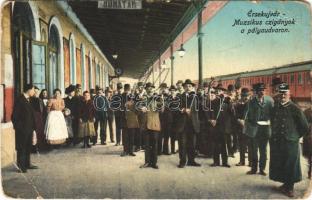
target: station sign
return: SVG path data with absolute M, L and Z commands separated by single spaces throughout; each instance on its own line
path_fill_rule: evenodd
M 98 3 L 98 8 L 105 9 L 128 9 L 133 10 L 138 9 L 142 9 L 142 0 L 99 0 Z

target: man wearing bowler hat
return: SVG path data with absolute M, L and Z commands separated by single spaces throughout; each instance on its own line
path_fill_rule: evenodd
M 176 126 L 178 119 L 179 111 L 180 99 L 177 95 L 177 89 L 173 84 L 169 89 L 169 95 L 166 102 L 166 106 L 169 112 L 168 115 L 168 130 L 170 138 L 170 142 L 171 146 L 170 145 L 171 153 L 172 154 L 176 154 L 175 145 L 177 138 L 176 130 Z
M 117 90 L 116 94 L 113 95 L 111 101 L 111 107 L 114 111 L 115 116 L 116 134 L 116 146 L 120 145 L 121 141 L 122 127 L 123 116 L 121 108 L 122 102 L 122 87 L 123 89 L 122 83 L 117 83 Z
M 159 137 L 158 146 L 158 155 L 164 154 L 165 155 L 169 155 L 169 125 L 168 121 L 169 117 L 169 111 L 167 107 L 163 107 L 165 108 L 160 112 L 161 130 Z M 169 92 L 168 87 L 166 83 L 162 83 L 159 87 L 159 94 L 164 103 L 167 102 L 169 94 L 167 93 Z
M 244 123 L 245 127 L 245 134 L 249 137 L 249 141 L 248 150 L 251 154 L 251 159 L 252 165 L 251 170 L 246 173 L 250 175 L 257 173 L 258 165 L 259 160 L 259 170 L 260 168 L 259 174 L 264 176 L 266 175 L 265 171 L 267 156 L 267 146 L 271 133 L 271 128 L 270 123 L 271 115 L 274 104 L 273 99 L 269 96 L 265 96 L 265 90 L 266 88 L 264 83 L 258 83 L 254 85 L 253 89 L 256 96 L 250 100 L 247 106 L 246 111 L 246 118 Z M 258 161 L 258 151 L 259 150 L 260 158 Z
M 290 100 L 290 93 L 288 84 L 284 83 L 280 83 L 278 87 L 278 92 L 280 96 L 274 107 L 272 114 L 272 136 L 270 139 L 270 171 L 269 176 L 271 180 L 272 180 L 284 183 L 278 189 L 288 197 L 294 197 L 294 183 L 301 181 L 302 178 L 300 162 L 300 158 L 299 139 L 303 136 L 307 135 L 309 131 L 308 123 L 306 118 L 304 114 L 300 108 Z
M 213 167 L 220 166 L 220 154 L 222 158 L 222 167 L 231 167 L 228 163 L 227 139 L 231 131 L 231 119 L 234 114 L 234 110 L 233 106 L 229 97 L 225 97 L 224 92 L 227 90 L 221 85 L 223 84 L 218 84 L 216 88 L 215 87 L 216 93 L 216 98 L 211 102 L 211 106 L 213 110 L 213 116 L 210 120 L 211 125 L 214 127 L 213 134 L 214 142 L 213 159 L 214 161 L 212 165 Z
M 138 112 L 139 127 L 140 127 L 136 133 L 135 134 L 135 150 L 136 152 L 142 150 L 140 149 L 144 149 L 144 135 L 146 131 L 146 125 L 145 127 L 146 121 L 146 113 L 142 112 L 141 113 L 140 106 L 138 107 L 139 113 Z M 137 89 L 135 94 L 135 98 L 136 104 L 137 106 L 137 103 L 143 106 L 144 102 L 146 102 L 147 96 L 146 98 L 146 93 L 144 87 L 144 83 L 142 82 L 138 82 L 137 85 Z
M 200 123 L 198 115 L 198 100 L 196 96 L 195 92 L 193 92 L 194 83 L 188 78 L 183 84 L 184 89 L 184 93 L 180 96 L 181 100 L 180 111 L 177 124 L 177 131 L 179 146 L 179 155 L 180 161 L 178 167 L 183 169 L 187 163 L 188 166 L 197 166 L 195 167 L 201 166 L 200 164 L 195 162 L 195 152 L 196 136 L 200 131 Z

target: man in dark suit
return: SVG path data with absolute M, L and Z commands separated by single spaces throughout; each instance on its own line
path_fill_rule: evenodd
M 123 120 L 121 108 L 122 98 L 122 87 L 123 89 L 122 83 L 117 83 L 117 94 L 114 94 L 111 101 L 111 107 L 114 111 L 115 116 L 116 134 L 116 146 L 120 145 L 121 141 L 122 127 L 122 120 Z
M 220 166 L 220 155 L 221 153 L 222 161 L 222 166 L 225 167 L 231 167 L 228 163 L 227 141 L 228 135 L 231 131 L 231 121 L 234 113 L 234 109 L 229 97 L 225 97 L 224 92 L 227 90 L 221 86 L 223 85 L 219 84 L 217 84 L 219 85 L 215 88 L 217 92 L 217 98 L 215 99 L 211 102 L 213 111 L 214 112 L 213 117 L 210 122 L 214 128 L 213 134 L 214 142 L 213 158 L 214 162 L 211 166 Z
M 185 92 L 181 96 L 181 104 L 180 108 L 181 110 L 179 115 L 179 119 L 177 123 L 178 140 L 179 146 L 179 154 L 180 162 L 178 166 L 180 168 L 184 168 L 186 164 L 189 166 L 201 166 L 200 164 L 195 162 L 195 152 L 196 134 L 198 134 L 200 130 L 200 123 L 198 115 L 198 100 L 194 91 L 193 91 L 194 84 L 188 78 L 183 85 Z
M 38 167 L 30 164 L 30 156 L 32 144 L 32 140 L 35 129 L 35 123 L 34 112 L 29 99 L 35 95 L 34 85 L 30 84 L 26 84 L 24 87 L 24 92 L 16 100 L 14 104 L 12 119 L 13 124 L 15 131 L 16 136 L 15 137 L 16 146 L 17 154 L 17 165 L 22 173 L 26 173 L 28 169 L 37 169 Z

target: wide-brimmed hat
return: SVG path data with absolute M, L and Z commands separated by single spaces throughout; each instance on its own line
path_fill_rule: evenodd
M 145 89 L 150 87 L 155 88 L 155 86 L 150 82 L 149 82 L 145 84 Z
M 169 89 L 170 91 L 173 90 L 177 90 L 176 86 L 172 85 L 171 85 Z
M 257 83 L 253 85 L 253 90 L 257 92 L 258 91 L 262 91 L 266 89 L 265 84 L 263 83 Z
M 278 90 L 279 93 L 284 93 L 288 91 L 289 91 L 289 85 L 286 83 L 281 83 L 280 85 L 279 83 Z
M 161 83 L 159 87 L 160 88 L 168 88 L 167 83 Z
M 181 85 L 186 86 L 184 85 L 189 84 L 193 86 L 195 85 L 190 79 L 186 79 L 184 83 Z
M 73 84 L 69 85 L 65 90 L 65 93 L 68 94 L 74 91 L 75 91 L 76 88 L 75 85 L 71 85 Z

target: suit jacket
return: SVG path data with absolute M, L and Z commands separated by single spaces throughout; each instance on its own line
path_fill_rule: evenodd
M 189 93 L 189 94 L 184 92 L 180 97 L 181 99 L 181 103 L 180 108 L 181 112 L 183 109 L 189 109 L 191 110 L 190 114 L 180 112 L 178 116 L 177 127 L 177 131 L 178 133 L 183 132 L 187 123 L 191 123 L 192 126 L 196 134 L 200 132 L 200 123 L 198 113 L 199 105 L 198 98 L 194 92 Z
M 161 128 L 160 113 L 159 114 L 161 106 L 163 106 L 163 102 L 161 98 L 155 98 L 154 94 L 153 96 L 147 98 L 147 106 L 148 110 L 146 113 L 146 119 L 147 119 L 146 123 L 146 127 L 148 130 L 157 131 L 161 131 L 162 126 Z
M 34 111 L 32 106 L 29 99 L 28 101 L 23 94 L 15 100 L 12 117 L 12 121 L 15 131 L 16 136 L 15 140 L 16 144 L 16 150 L 28 148 L 31 146 L 27 146 L 27 142 L 32 136 L 32 134 L 35 129 L 35 122 Z
M 264 96 L 263 104 L 260 103 L 255 97 L 250 100 L 247 105 L 246 110 L 246 117 L 247 115 L 245 122 L 245 129 L 244 133 L 250 137 L 254 137 L 259 134 L 259 136 L 264 137 L 270 137 L 271 133 L 271 127 L 269 126 L 262 126 L 261 130 L 263 131 L 259 132 L 258 130 L 260 125 L 256 122 L 261 121 L 267 121 L 271 119 L 272 111 L 273 111 L 274 103 L 273 99 L 269 96 Z

